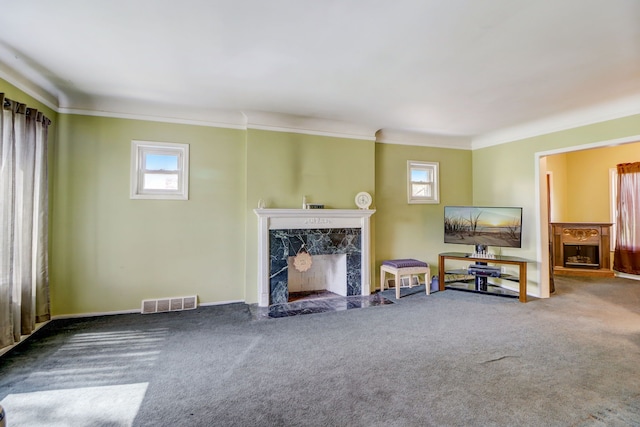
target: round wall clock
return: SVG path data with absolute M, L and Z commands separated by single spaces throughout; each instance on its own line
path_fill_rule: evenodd
M 361 209 L 367 209 L 371 206 L 372 200 L 372 198 L 370 194 L 366 192 L 361 192 L 356 195 L 355 200 L 356 205 Z

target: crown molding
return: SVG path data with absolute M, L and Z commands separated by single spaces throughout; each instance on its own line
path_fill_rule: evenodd
M 640 134 L 638 135 L 632 135 L 624 137 L 608 140 L 599 141 L 595 142 L 558 148 L 544 151 L 536 152 L 536 159 L 546 156 L 566 153 L 578 151 L 594 149 L 606 147 L 611 147 L 623 145 L 631 143 L 638 143 L 640 140 Z
M 145 111 L 149 112 L 151 110 L 153 114 L 141 114 L 135 111 L 114 111 L 78 108 L 59 108 L 59 112 L 64 114 L 79 115 L 147 121 L 178 124 L 245 130 L 246 128 L 242 114 L 238 112 L 226 112 L 218 110 L 204 110 L 194 114 L 187 114 L 183 111 L 173 110 L 165 110 L 154 108 L 150 106 Z
M 246 120 L 246 125 L 247 129 L 252 129 L 295 133 L 342 138 L 367 140 L 374 141 L 377 128 L 369 126 L 333 120 L 322 119 L 284 114 L 255 111 L 248 111 L 244 113 Z
M 417 146 L 454 149 L 471 150 L 471 137 L 442 135 L 423 133 L 412 131 L 407 131 L 395 129 L 381 129 L 376 136 L 376 142 L 388 144 L 410 145 Z
M 471 150 L 484 148 L 633 115 L 640 114 L 640 94 L 633 95 L 533 121 L 472 137 L 440 135 L 393 129 L 379 129 L 374 126 L 324 119 L 255 111 L 242 112 L 190 107 L 183 107 L 114 99 L 92 99 L 89 105 L 72 105 L 67 95 L 60 92 L 56 86 L 41 73 L 21 62 L 20 58 L 0 44 L 0 77 L 17 88 L 58 113 L 128 119 L 245 130 L 253 129 L 375 141 L 379 143 Z M 21 72 L 17 72 L 14 64 L 20 67 Z
M 604 103 L 602 103 L 560 114 L 551 116 L 538 120 L 524 123 L 520 125 L 502 129 L 473 138 L 471 145 L 473 150 L 516 141 L 556 132 L 635 115 L 640 113 L 640 93 Z
M 37 73 L 30 70 L 26 73 L 19 73 L 12 67 L 3 61 L 7 53 L 3 51 L 2 44 L 0 44 L 0 78 L 1 78 L 54 111 L 59 112 L 58 109 L 59 102 L 58 97 L 53 93 L 57 93 L 54 87 Z M 33 83 L 38 80 L 40 84 Z

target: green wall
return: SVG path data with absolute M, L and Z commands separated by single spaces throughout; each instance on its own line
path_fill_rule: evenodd
M 268 208 L 301 208 L 303 195 L 307 197 L 307 202 L 324 204 L 326 208 L 347 209 L 356 209 L 354 198 L 359 191 L 368 191 L 375 198 L 375 141 L 362 140 L 248 129 L 247 134 L 247 169 L 246 214 L 247 218 L 246 249 L 246 303 L 257 303 L 257 227 L 258 219 L 253 211 L 261 198 Z M 375 223 L 375 214 L 371 223 Z
M 423 260 L 430 264 L 432 275 L 437 273 L 438 253 L 445 251 L 462 250 L 460 246 L 444 244 L 443 218 L 445 205 L 464 205 L 472 203 L 472 175 L 471 150 L 464 150 L 378 143 L 376 147 L 376 196 L 374 200 L 377 210 L 375 215 L 376 231 L 375 243 L 376 251 L 376 276 L 379 281 L 379 267 L 382 261 L 389 259 L 412 258 Z M 439 162 L 440 204 L 407 204 L 407 160 Z
M 89 116 L 58 114 L 2 80 L 0 89 L 8 97 L 43 110 L 54 122 L 50 132 L 50 266 L 52 315 L 108 312 L 139 309 L 141 299 L 197 294 L 204 303 L 238 301 L 257 302 L 257 218 L 253 211 L 261 198 L 272 208 L 300 208 L 304 194 L 310 203 L 322 203 L 331 208 L 355 208 L 354 197 L 358 191 L 370 191 L 376 212 L 372 218 L 372 290 L 378 285 L 380 264 L 384 259 L 412 257 L 428 261 L 436 274 L 438 252 L 461 250 L 457 245 L 444 245 L 442 228 L 443 206 L 465 204 L 522 206 L 524 210 L 523 249 L 506 249 L 502 252 L 537 260 L 536 154 L 640 134 L 640 115 L 600 123 L 472 151 L 381 143 L 351 139 L 251 129 L 239 130 Z M 190 197 L 188 201 L 131 200 L 129 196 L 130 144 L 132 140 L 190 143 Z M 440 162 L 440 204 L 408 204 L 406 198 L 406 160 Z M 570 199 L 574 196 L 567 188 L 586 170 L 570 160 L 570 156 L 580 157 L 579 162 L 595 162 L 599 154 L 578 153 L 545 160 L 542 172 L 555 169 L 555 183 L 563 187 L 555 196 Z M 529 266 L 529 293 L 539 293 L 538 279 L 539 261 Z M 557 216 L 575 217 L 570 208 L 558 208 Z
M 59 116 L 59 142 L 55 157 L 51 271 L 51 307 L 54 315 L 116 311 L 140 308 L 141 299 L 198 294 L 201 302 L 237 301 L 245 299 L 241 284 L 244 261 L 245 208 L 243 195 L 245 184 L 244 166 L 245 150 L 243 131 L 132 120 L 63 114 Z M 130 149 L 132 139 L 139 140 L 186 143 L 190 145 L 190 192 L 188 201 L 160 200 L 133 200 L 129 199 Z

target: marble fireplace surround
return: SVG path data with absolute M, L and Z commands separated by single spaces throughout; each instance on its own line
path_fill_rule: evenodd
M 308 230 L 309 235 L 326 235 L 334 232 L 351 235 L 355 233 L 360 234 L 360 259 L 354 265 L 359 264 L 360 281 L 359 285 L 360 295 L 366 296 L 370 295 L 371 272 L 370 267 L 370 218 L 376 210 L 352 209 L 253 209 L 258 217 L 258 306 L 263 307 L 268 307 L 270 303 L 271 285 L 271 277 L 282 272 L 277 271 L 271 272 L 272 258 L 270 248 L 270 236 L 274 235 L 280 238 L 288 236 L 296 236 L 306 234 L 300 230 Z M 330 250 L 330 253 L 344 253 L 340 249 Z M 353 274 L 353 270 L 347 274 Z M 276 233 L 271 232 L 278 229 Z

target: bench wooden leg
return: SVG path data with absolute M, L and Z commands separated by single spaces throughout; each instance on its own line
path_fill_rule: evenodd
M 430 274 L 430 271 L 428 271 L 424 273 L 425 279 L 425 287 L 426 295 L 430 295 L 430 283 L 428 282 Z

